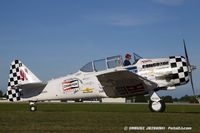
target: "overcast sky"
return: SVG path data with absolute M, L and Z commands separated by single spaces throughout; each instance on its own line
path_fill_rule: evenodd
M 182 41 L 185 37 L 191 62 L 191 63 L 200 66 L 200 15 L 200 0 L 1 0 L 0 5 L 0 88 L 6 91 L 10 62 L 15 59 L 19 59 L 35 73 L 41 80 L 45 81 L 77 71 L 82 66 L 89 61 L 119 54 L 123 55 L 128 52 L 135 52 L 145 58 L 149 58 L 166 57 L 170 55 L 184 55 Z M 179 97 L 187 94 L 191 96 L 192 92 L 189 84 L 184 86 L 180 87 L 175 91 L 167 92 L 163 92 L 162 95 L 170 95 Z M 200 70 L 196 70 L 193 75 L 196 89 L 197 87 L 200 95 Z

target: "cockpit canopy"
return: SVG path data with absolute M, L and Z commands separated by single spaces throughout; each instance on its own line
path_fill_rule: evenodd
M 96 72 L 105 70 L 118 67 L 123 66 L 123 59 L 121 55 L 117 55 L 117 56 L 108 57 L 103 59 L 92 61 L 88 63 L 80 69 L 80 71 L 85 72 Z M 137 62 L 137 60 L 138 60 L 143 57 L 141 57 L 134 53 L 133 52 L 134 58 L 133 58 L 134 60 L 133 64 Z
M 80 69 L 81 71 L 86 72 L 100 71 L 112 68 L 118 67 L 123 65 L 122 57 L 119 54 L 118 56 L 114 56 L 103 59 L 92 61 L 88 63 Z

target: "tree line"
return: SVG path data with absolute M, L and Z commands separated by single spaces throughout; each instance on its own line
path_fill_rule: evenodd
M 7 97 L 6 94 L 5 92 L 4 94 L 2 90 L 0 90 L 0 98 L 6 98 Z
M 194 103 L 198 103 L 198 102 L 195 98 L 194 96 L 185 95 L 185 96 L 178 98 L 172 98 L 174 97 L 167 95 L 169 96 L 162 96 L 161 99 L 162 99 L 167 103 L 181 102 Z M 148 102 L 149 96 L 145 96 L 141 95 L 139 96 L 127 98 L 127 100 L 131 100 L 133 103 L 133 101 L 136 102 Z M 4 92 L 1 90 L 0 91 L 0 98 L 6 98 L 6 93 L 2 93 Z M 200 96 L 200 95 L 198 96 L 199 98 Z
M 186 95 L 179 98 L 173 98 L 172 96 L 166 95 L 168 96 L 162 96 L 161 99 L 164 100 L 165 103 L 174 103 L 178 102 L 182 103 L 180 102 L 185 103 L 198 103 L 198 100 L 193 96 Z M 142 103 L 148 102 L 149 98 L 150 100 L 149 96 L 143 96 L 142 95 L 138 96 L 129 98 L 126 98 L 130 101 L 132 98 L 132 101 L 137 102 L 144 102 Z M 200 97 L 200 95 L 198 96 L 196 97 Z

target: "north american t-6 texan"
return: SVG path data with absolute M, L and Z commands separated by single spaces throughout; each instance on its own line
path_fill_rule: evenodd
M 175 90 L 177 86 L 183 85 L 187 83 L 191 80 L 191 84 L 193 93 L 195 97 L 199 100 L 195 93 L 192 78 L 192 72 L 196 67 L 190 64 L 185 43 L 183 39 L 185 53 L 185 57 L 183 56 L 171 56 L 164 58 L 156 58 L 154 59 L 142 58 L 136 54 L 132 54 L 133 59 L 132 60 L 133 63 L 127 65 L 127 60 L 123 60 L 121 55 L 109 57 L 103 59 L 92 61 L 83 66 L 78 72 L 55 79 L 53 79 L 47 82 L 43 82 L 38 78 L 19 60 L 14 60 L 11 64 L 10 68 L 10 72 L 8 81 L 7 96 L 8 100 L 14 102 L 29 102 L 30 106 L 30 111 L 36 111 L 37 108 L 35 103 L 40 101 L 53 100 L 67 100 L 108 98 L 116 98 L 120 97 L 125 98 L 140 95 L 149 95 L 149 109 L 153 112 L 163 112 L 165 109 L 165 102 L 160 98 L 156 92 L 160 90 Z

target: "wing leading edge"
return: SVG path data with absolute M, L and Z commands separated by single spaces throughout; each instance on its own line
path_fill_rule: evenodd
M 126 97 L 136 95 L 145 94 L 150 92 L 154 89 L 157 88 L 157 84 L 142 77 L 136 74 L 126 70 L 122 70 L 118 71 L 110 72 L 98 75 L 96 76 L 103 87 L 103 88 L 107 96 L 112 97 Z

